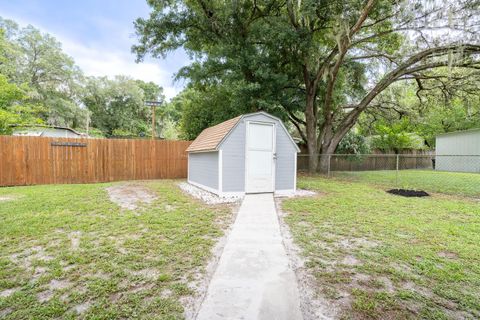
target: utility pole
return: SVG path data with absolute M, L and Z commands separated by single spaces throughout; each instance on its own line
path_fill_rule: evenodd
M 156 107 L 161 105 L 163 103 L 160 101 L 152 101 L 148 100 L 144 102 L 146 106 L 150 106 L 152 109 L 152 130 L 151 139 L 153 140 L 155 139 L 156 127 L 156 122 L 155 117 Z
M 156 123 L 155 120 L 155 106 L 153 105 L 151 106 L 152 110 L 152 135 L 151 139 L 154 140 L 155 138 L 156 125 L 154 124 Z
M 90 112 L 91 111 L 87 110 L 86 128 L 86 133 L 87 137 L 89 137 L 90 121 Z

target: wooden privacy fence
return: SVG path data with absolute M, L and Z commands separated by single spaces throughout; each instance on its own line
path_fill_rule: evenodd
M 0 136 L 0 186 L 75 183 L 89 183 L 125 180 L 159 179 L 170 178 L 185 178 L 187 174 L 187 157 L 186 148 L 190 145 L 190 141 L 135 140 L 117 139 L 80 139 Z

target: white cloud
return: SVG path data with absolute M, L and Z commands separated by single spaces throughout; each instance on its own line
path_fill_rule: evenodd
M 151 81 L 163 87 L 165 95 L 168 101 L 183 89 L 183 85 L 173 83 L 173 73 L 161 67 L 168 66 L 168 61 L 157 62 L 151 61 L 136 63 L 134 55 L 130 53 L 128 41 L 125 48 L 109 46 L 109 43 L 92 42 L 87 44 L 75 41 L 70 37 L 51 31 L 37 23 L 33 23 L 35 27 L 54 36 L 62 45 L 63 51 L 73 58 L 75 62 L 87 76 L 106 76 L 111 78 L 117 75 L 126 75 L 136 79 L 147 81 Z M 24 20 L 18 17 L 12 18 L 23 27 L 29 24 Z M 125 36 L 126 32 L 119 33 L 117 29 L 116 32 L 112 32 L 112 37 L 118 37 Z M 171 59 L 182 58 L 172 56 Z
M 162 69 L 159 63 L 151 62 L 146 62 L 136 63 L 132 54 L 125 53 L 122 51 L 113 51 L 108 49 L 88 47 L 70 40 L 57 38 L 62 43 L 64 51 L 69 55 L 73 57 L 76 63 L 83 71 L 87 76 L 107 76 L 111 78 L 118 74 L 127 75 L 135 79 L 147 81 L 151 81 L 158 84 L 164 88 L 164 93 L 167 99 L 174 97 L 182 88 L 173 84 L 172 74 Z

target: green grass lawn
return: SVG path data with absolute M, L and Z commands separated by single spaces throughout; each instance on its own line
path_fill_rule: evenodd
M 368 171 L 346 172 L 333 172 L 332 175 L 338 178 L 377 184 L 398 188 L 419 189 L 427 191 L 468 196 L 480 197 L 480 174 L 476 173 L 441 172 L 437 171 L 415 170 L 400 170 L 398 174 L 398 181 L 395 169 L 384 171 Z
M 406 198 L 388 194 L 381 187 L 363 183 L 342 181 L 317 177 L 304 177 L 299 180 L 299 187 L 319 191 L 319 196 L 284 200 L 282 207 L 288 213 L 285 219 L 305 257 L 307 270 L 315 277 L 313 285 L 319 295 L 341 310 L 339 316 L 348 319 L 397 319 L 412 318 L 441 319 L 480 318 L 480 202 L 476 199 L 437 194 L 424 198 Z
M 125 210 L 110 201 L 105 187 L 119 184 L 64 185 L 0 188 L 0 318 L 11 319 L 49 319 L 54 318 L 117 319 L 121 318 L 174 319 L 183 318 L 182 299 L 194 293 L 188 284 L 202 272 L 216 239 L 223 234 L 223 228 L 231 217 L 231 210 L 226 207 L 208 207 L 186 196 L 179 190 L 174 181 L 152 181 L 148 182 L 135 182 L 155 194 L 157 199 L 134 210 Z

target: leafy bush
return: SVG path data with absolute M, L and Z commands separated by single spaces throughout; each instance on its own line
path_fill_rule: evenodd
M 395 125 L 390 127 L 383 125 L 377 125 L 377 131 L 379 134 L 371 137 L 370 146 L 374 149 L 378 149 L 384 151 L 388 151 L 392 150 L 396 152 L 403 149 L 425 149 L 424 139 L 418 135 L 414 133 L 406 132 L 402 130 L 401 126 Z
M 365 137 L 353 131 L 349 131 L 345 136 L 339 144 L 336 151 L 337 154 L 370 154 L 370 148 Z

